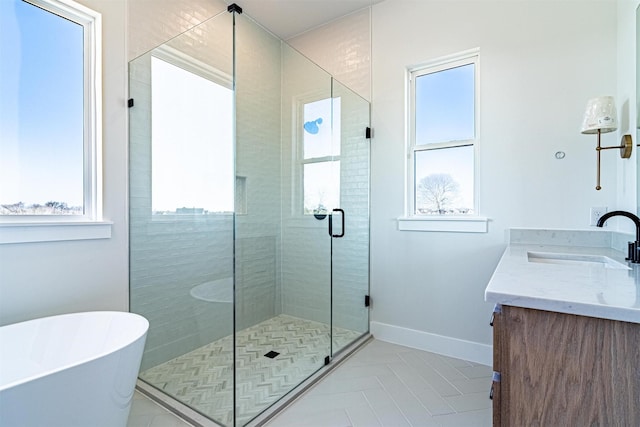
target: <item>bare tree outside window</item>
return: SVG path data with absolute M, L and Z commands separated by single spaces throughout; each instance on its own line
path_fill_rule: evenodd
M 418 212 L 423 213 L 446 214 L 452 211 L 459 196 L 460 186 L 449 174 L 443 173 L 435 173 L 422 178 L 419 182 L 416 191 L 416 197 Z

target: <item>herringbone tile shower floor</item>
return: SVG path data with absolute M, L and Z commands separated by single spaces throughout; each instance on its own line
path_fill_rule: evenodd
M 236 355 L 238 422 L 244 424 L 275 402 L 285 393 L 305 379 L 323 365 L 324 358 L 329 354 L 329 325 L 286 315 L 280 315 L 236 333 Z M 233 344 L 232 337 L 228 336 L 140 373 L 142 379 L 202 413 L 226 425 L 233 425 Z M 333 327 L 334 346 L 341 348 L 360 336 L 359 332 Z M 273 359 L 263 356 L 270 351 L 281 353 Z

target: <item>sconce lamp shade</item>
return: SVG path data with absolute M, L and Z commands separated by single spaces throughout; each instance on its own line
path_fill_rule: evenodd
M 613 146 L 601 147 L 601 134 L 611 132 L 617 130 L 617 115 L 613 96 L 602 96 L 590 99 L 587 104 L 581 131 L 584 134 L 597 134 L 597 144 L 596 148 L 597 158 L 597 179 L 596 190 L 601 190 L 600 181 L 601 151 L 615 148 L 619 149 L 621 158 L 631 158 L 633 144 L 630 137 L 623 136 L 620 146 Z
M 614 131 L 617 129 L 617 116 L 614 98 L 611 96 L 600 96 L 602 97 L 591 98 L 587 103 L 586 109 L 582 126 L 581 133 L 586 134 L 596 134 L 600 129 L 600 133 L 606 133 Z

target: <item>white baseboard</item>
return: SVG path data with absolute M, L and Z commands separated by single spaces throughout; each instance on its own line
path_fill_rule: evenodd
M 375 339 L 443 355 L 466 360 L 488 366 L 492 366 L 493 353 L 491 345 L 468 341 L 397 326 L 374 321 L 370 323 L 370 331 Z

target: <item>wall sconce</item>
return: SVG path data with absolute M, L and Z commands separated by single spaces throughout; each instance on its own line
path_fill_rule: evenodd
M 621 145 L 617 146 L 601 147 L 601 134 L 611 132 L 617 130 L 617 116 L 614 98 L 611 96 L 603 96 L 590 99 L 587 104 L 581 131 L 584 134 L 597 134 L 597 145 L 596 149 L 597 155 L 597 181 L 596 190 L 600 190 L 600 156 L 601 150 L 619 148 L 621 158 L 630 158 L 632 150 L 631 138 L 622 138 Z

